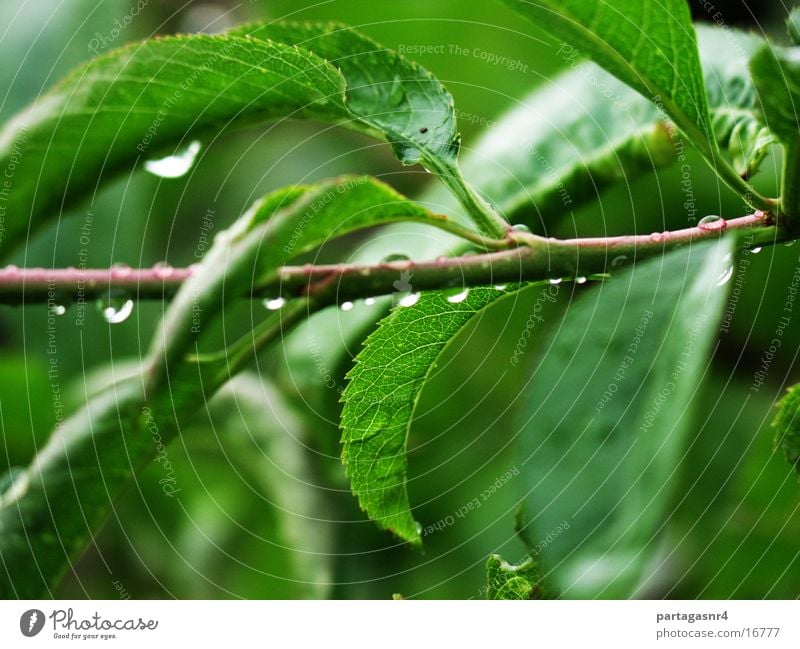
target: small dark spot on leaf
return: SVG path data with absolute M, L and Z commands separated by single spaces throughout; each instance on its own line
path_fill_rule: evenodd
M 419 129 L 420 133 L 427 133 L 429 129 L 427 128 L 429 127 L 423 127 Z

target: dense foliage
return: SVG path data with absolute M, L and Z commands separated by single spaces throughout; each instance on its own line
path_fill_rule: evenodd
M 153 595 L 291 597 L 424 594 L 502 599 L 700 595 L 784 596 L 795 591 L 793 533 L 797 534 L 798 390 L 792 389 L 776 412 L 777 446 L 790 463 L 776 461 L 768 419 L 800 347 L 791 325 L 800 273 L 793 244 L 800 226 L 799 48 L 793 19 L 786 40 L 720 26 L 695 28 L 685 0 L 503 1 L 519 34 L 552 52 L 563 70 L 532 93 L 515 81 L 515 109 L 487 128 L 477 146 L 459 133 L 459 121 L 476 123 L 433 74 L 411 59 L 342 23 L 293 19 L 250 23 L 217 33 L 152 37 L 99 53 L 7 120 L 0 134 L 0 251 L 7 260 L 0 291 L 24 345 L 31 318 L 44 354 L 5 358 L 0 396 L 6 466 L 0 484 L 0 592 L 5 598 L 107 593 L 143 578 Z M 110 354 L 88 364 L 63 349 L 69 339 L 91 347 L 94 334 L 83 331 L 87 296 L 100 302 Z M 742 547 L 763 535 L 770 544 L 746 549 L 757 560 L 775 556 L 758 578 L 741 558 Z M 421 193 L 397 169 L 424 167 L 435 186 Z M 199 226 L 199 238 L 167 265 L 153 263 Z M 418 551 L 427 547 L 435 558 L 463 550 L 460 564 L 444 568 Z M 314 134 L 337 143 L 307 154 L 301 147 Z M 108 547 L 122 539 L 135 549 L 107 561 Z M 81 272 L 99 265 L 108 271 L 88 286 Z M 171 207 L 185 220 L 150 224 Z M 474 589 L 443 586 L 464 572 Z M 361 159 L 335 149 L 345 137 Z M 183 568 L 160 555 L 167 544 Z M 475 581 L 475 566 L 485 564 L 485 583 Z M 126 343 L 110 330 L 129 326 Z M 60 386 L 78 370 L 77 387 Z M 96 244 L 102 226 L 114 235 Z M 209 199 L 210 182 L 225 180 Z M 218 217 L 230 225 L 212 233 Z

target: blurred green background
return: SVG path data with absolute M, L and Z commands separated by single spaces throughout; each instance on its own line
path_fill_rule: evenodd
M 238 391 L 213 400 L 202 423 L 189 426 L 169 450 L 180 497 L 163 496 L 160 465 L 150 467 L 121 502 L 57 594 L 64 597 L 295 598 L 309 597 L 388 598 L 394 593 L 423 598 L 480 598 L 486 557 L 495 551 L 514 561 L 525 554 L 512 529 L 517 496 L 513 481 L 463 519 L 454 513 L 516 465 L 513 449 L 515 401 L 536 353 L 533 342 L 519 367 L 507 363 L 539 292 L 532 290 L 493 309 L 453 344 L 423 396 L 410 445 L 410 497 L 422 527 L 454 520 L 426 538 L 424 555 L 401 547 L 363 518 L 348 490 L 338 458 L 337 390 L 321 386 L 321 375 L 340 387 L 345 366 L 326 366 L 338 332 L 321 332 L 318 351 L 312 347 L 304 364 L 289 366 L 278 349 L 238 382 Z M 382 3 L 359 0 L 219 2 L 89 0 L 1 0 L 5 24 L 0 30 L 0 118 L 6 120 L 82 60 L 133 40 L 174 32 L 215 31 L 251 19 L 343 20 L 389 46 L 406 52 L 437 75 L 455 96 L 467 155 L 481 134 L 535 87 L 547 85 L 563 64 L 552 45 L 531 36 L 501 3 L 452 0 Z M 664 541 L 664 572 L 650 595 L 657 597 L 797 597 L 800 593 L 800 488 L 785 462 L 773 452 L 770 421 L 775 400 L 799 376 L 794 367 L 800 328 L 792 327 L 761 391 L 750 392 L 752 377 L 773 334 L 786 287 L 782 282 L 797 268 L 800 248 L 779 246 L 752 258 L 732 327 L 716 348 L 713 370 L 698 395 L 698 426 L 683 467 L 687 490 L 679 497 Z M 226 133 L 205 148 L 188 177 L 170 180 L 138 173 L 119 179 L 21 249 L 13 263 L 29 266 L 76 266 L 85 247 L 88 266 L 194 263 L 200 250 L 201 218 L 213 211 L 214 233 L 226 227 L 259 196 L 276 187 L 347 173 L 375 174 L 410 196 L 422 196 L 431 181 L 421 168 L 401 168 L 388 147 L 344 130 L 293 122 Z M 136 304 L 132 318 L 110 326 L 91 304 L 81 324 L 73 309 L 57 320 L 58 376 L 48 376 L 46 307 L 0 308 L 0 423 L 3 435 L 0 470 L 27 463 L 56 423 L 53 395 L 57 384 L 71 409 L 145 353 L 163 304 Z M 586 233 L 650 231 L 683 224 L 678 169 L 608 191 L 563 227 Z M 742 205 L 693 157 L 698 206 L 704 213 L 739 214 Z M 731 24 L 780 32 L 779 3 L 717 3 Z M 525 72 L 462 53 L 477 49 L 525 62 Z M 756 183 L 774 192 L 776 160 L 770 159 Z M 339 321 L 365 318 L 362 305 L 353 314 L 339 314 Z M 554 305 L 547 319 L 557 326 L 560 309 Z M 89 227 L 89 245 L 80 240 Z

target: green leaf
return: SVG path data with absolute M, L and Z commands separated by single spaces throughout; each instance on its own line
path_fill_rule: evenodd
M 534 227 L 550 227 L 587 202 L 597 201 L 604 190 L 620 182 L 630 182 L 637 177 L 672 163 L 676 158 L 675 142 L 658 109 L 611 76 L 588 62 L 556 78 L 554 82 L 522 99 L 520 104 L 491 127 L 462 163 L 465 177 L 474 179 L 474 183 L 512 223 L 527 223 Z M 434 204 L 448 200 L 443 195 L 431 198 Z M 597 83 L 587 83 L 586 78 L 593 78 Z
M 494 554 L 489 557 L 486 564 L 487 582 L 487 591 L 486 599 L 493 600 L 527 600 L 538 598 L 540 587 L 540 578 L 535 561 L 530 557 L 515 565 L 507 563 L 500 555 Z
M 590 58 L 650 100 L 656 99 L 662 103 L 666 112 L 677 125 L 702 147 L 708 148 L 713 140 L 695 34 L 688 5 L 684 0 L 601 0 L 594 2 L 583 0 L 503 0 L 510 6 L 529 18 L 540 29 L 563 41 L 560 54 L 571 54 L 576 50 Z
M 787 393 L 782 399 L 778 405 L 779 410 L 772 424 L 777 430 L 775 442 L 776 448 L 783 452 L 787 460 L 799 474 L 800 472 L 800 415 L 800 385 L 795 385 L 788 389 Z
M 537 228 L 549 228 L 585 204 L 600 199 L 604 191 L 620 183 L 627 183 L 677 162 L 682 150 L 673 130 L 664 121 L 664 115 L 652 103 L 592 63 L 574 64 L 574 68 L 556 77 L 551 83 L 521 99 L 519 105 L 493 124 L 462 161 L 463 174 L 513 223 L 523 222 Z M 755 87 L 746 68 L 751 54 L 764 40 L 746 32 L 699 26 L 697 30 L 705 82 L 708 89 L 712 127 L 723 154 L 731 161 L 737 173 L 751 177 L 756 174 L 773 138 L 757 111 Z M 422 198 L 432 204 L 449 206 L 454 202 L 435 187 Z
M 757 172 L 769 149 L 777 140 L 762 118 L 758 104 L 758 94 L 748 69 L 749 58 L 765 43 L 764 38 L 751 33 L 730 29 L 724 30 L 714 27 L 698 25 L 697 32 L 711 114 L 712 129 L 722 153 L 726 154 L 737 174 L 748 179 Z
M 349 382 L 342 395 L 344 405 L 341 418 L 343 450 L 342 455 L 353 493 L 358 497 L 361 507 L 380 527 L 418 547 L 422 543 L 419 525 L 411 514 L 406 485 L 407 475 L 406 447 L 409 429 L 419 397 L 427 379 L 435 369 L 437 358 L 462 328 L 491 304 L 519 289 L 515 286 L 500 290 L 493 288 L 474 288 L 456 297 L 443 292 L 424 293 L 413 306 L 396 308 L 366 340 L 353 368 L 348 375 Z
M 792 145 L 800 136 L 800 121 L 798 117 L 798 102 L 800 98 L 800 90 L 797 85 L 800 80 L 800 48 L 779 48 L 765 43 L 755 54 L 751 61 L 752 74 L 760 97 L 762 110 L 769 126 L 785 145 Z
M 699 150 L 720 177 L 749 201 L 764 204 L 768 201 L 755 193 L 718 154 L 718 148 L 711 122 L 696 37 L 688 5 L 685 0 L 601 0 L 597 2 L 582 0 L 503 0 L 507 4 L 532 20 L 537 27 L 561 41 L 558 53 L 568 59 L 575 56 L 587 56 L 661 108 Z
M 15 472 L 13 483 L 0 494 L 0 598 L 30 599 L 53 595 L 52 588 L 58 583 L 104 519 L 114 500 L 130 482 L 141 459 L 154 450 L 153 438 L 146 429 L 135 425 L 136 412 L 134 406 L 143 400 L 140 379 L 129 379 L 89 402 L 86 407 L 63 422 L 27 470 Z
M 630 597 L 645 576 L 646 566 L 668 513 L 676 467 L 684 454 L 691 423 L 690 405 L 706 368 L 732 273 L 732 240 L 695 245 L 637 265 L 575 300 L 561 325 L 542 342 L 543 357 L 523 392 L 520 431 L 520 459 L 526 492 L 519 519 L 522 536 L 554 590 L 566 597 Z
M 779 48 L 767 43 L 756 52 L 751 61 L 750 67 L 760 100 L 760 104 L 767 124 L 784 145 L 785 151 L 782 183 L 781 212 L 795 220 L 800 214 L 800 182 L 797 177 L 800 170 L 800 120 L 797 115 L 800 104 L 800 48 Z
M 25 237 L 29 226 L 34 230 L 46 219 L 55 217 L 61 208 L 96 190 L 99 176 L 106 177 L 185 143 L 209 130 L 240 122 L 291 116 L 340 121 L 349 117 L 344 104 L 344 80 L 337 70 L 309 51 L 252 39 L 197 35 L 152 40 L 128 46 L 97 58 L 79 68 L 0 130 L 0 168 L 6 169 L 5 235 L 0 243 L 4 251 Z

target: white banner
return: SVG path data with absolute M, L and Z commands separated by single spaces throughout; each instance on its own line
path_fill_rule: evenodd
M 749 601 L 700 601 L 570 602 L 548 601 L 506 602 L 426 602 L 422 601 L 338 602 L 212 601 L 123 601 L 0 602 L 0 648 L 98 646 L 147 648 L 186 647 L 189 641 L 232 648 L 240 646 L 318 646 L 328 648 L 404 649 L 438 647 L 548 646 L 653 647 L 687 646 L 800 648 L 800 604 L 796 601 L 777 602 Z

